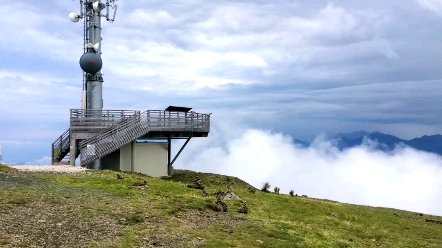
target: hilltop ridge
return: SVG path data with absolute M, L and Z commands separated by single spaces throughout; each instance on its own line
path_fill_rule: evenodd
M 241 179 L 222 175 L 177 170 L 174 176 L 167 178 L 152 178 L 141 174 L 109 171 L 81 170 L 74 174 L 60 174 L 36 172 L 25 172 L 0 166 L 0 217 L 2 221 L 0 228 L 0 245 L 11 247 L 35 245 L 49 247 L 230 247 L 435 247 L 441 247 L 442 218 L 393 209 L 360 206 L 324 200 L 261 192 L 251 193 L 249 184 Z M 244 204 L 240 201 L 226 201 L 228 213 L 217 212 L 214 193 L 230 190 L 246 201 L 250 211 L 247 215 L 238 213 L 238 209 Z M 208 196 L 204 195 L 202 191 L 186 187 L 188 183 L 193 183 L 197 174 L 205 186 Z M 131 186 L 135 183 L 147 181 L 146 190 Z

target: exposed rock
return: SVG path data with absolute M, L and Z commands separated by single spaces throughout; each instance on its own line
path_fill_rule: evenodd
M 243 203 L 243 205 L 238 211 L 238 213 L 248 214 L 249 212 L 248 206 L 247 205 L 245 200 Z
M 302 195 L 302 197 L 309 197 L 306 195 Z
M 143 190 L 147 188 L 147 181 L 142 182 L 144 183 L 135 183 L 134 182 L 133 187 L 141 189 L 143 189 Z
M 229 191 L 230 192 L 226 192 L 222 198 L 222 200 L 234 200 L 243 201 L 239 196 L 234 193 Z
M 218 210 L 218 211 L 223 212 L 228 212 L 228 208 L 226 203 L 222 202 L 222 200 L 224 196 L 224 192 L 220 191 L 218 193 L 217 191 L 216 199 L 217 199 L 216 203 Z
M 143 186 L 147 186 L 147 181 L 142 182 L 144 183 L 134 183 L 133 185 L 134 187 Z
M 228 212 L 228 209 L 227 204 L 219 200 L 216 203 L 218 210 L 218 211 L 223 212 Z
M 121 180 L 125 179 L 119 174 L 117 174 L 117 179 Z
M 338 218 L 340 216 L 339 213 L 332 213 L 332 216 Z
M 201 180 L 197 174 L 195 181 L 193 185 L 187 185 L 188 188 L 191 188 L 204 190 L 205 188 L 201 181 Z

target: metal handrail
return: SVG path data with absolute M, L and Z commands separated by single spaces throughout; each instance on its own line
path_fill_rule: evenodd
M 71 109 L 70 124 L 72 131 L 85 130 L 93 131 L 99 129 L 105 128 L 106 129 L 111 127 L 123 121 L 140 115 L 140 111 L 136 110 L 93 110 L 75 109 Z
M 115 124 L 112 126 L 104 130 L 97 135 L 88 139 L 82 140 L 79 145 L 81 156 L 81 164 L 82 166 L 94 160 L 104 156 L 112 152 L 131 141 L 141 137 L 147 133 L 153 131 L 176 131 L 205 132 L 209 132 L 210 128 L 210 115 L 184 112 L 178 112 L 159 110 L 148 110 Z
M 51 144 L 55 146 L 59 144 L 57 143 L 60 143 L 64 138 L 70 134 L 70 129 L 67 129 L 64 133 L 55 140 L 55 141 Z
M 122 117 L 126 117 L 136 115 L 140 113 L 140 111 L 138 110 L 103 110 L 83 109 L 71 109 L 70 112 L 70 118 L 82 118 L 95 116 L 102 117 L 118 117 L 118 116 Z
M 110 137 L 110 136 L 119 132 L 122 130 L 132 126 L 140 121 L 140 118 L 130 118 L 119 123 L 102 131 L 100 134 L 89 139 L 83 140 L 80 143 L 80 149 L 86 148 L 87 144 L 89 144 L 99 142 L 99 141 Z M 140 114 L 137 116 L 140 117 L 146 112 L 144 112 Z
M 148 121 L 150 130 L 160 129 L 164 131 L 168 130 L 172 130 L 179 129 L 185 131 L 203 131 L 210 132 L 210 115 L 206 114 L 185 112 L 176 112 L 160 110 L 148 110 L 147 113 Z

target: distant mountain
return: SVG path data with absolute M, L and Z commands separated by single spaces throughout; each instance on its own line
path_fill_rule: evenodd
M 362 130 L 358 131 L 357 131 L 350 133 L 345 134 L 343 133 L 338 133 L 338 134 L 333 136 L 334 140 L 335 139 L 343 138 L 351 140 L 352 139 L 356 139 L 363 138 L 365 136 L 369 135 L 370 133 L 366 131 Z
M 303 147 L 308 147 L 310 145 L 310 141 L 306 140 L 302 140 L 294 138 L 294 140 L 293 140 L 295 144 L 297 144 Z
M 424 136 L 420 138 L 416 138 L 408 141 L 407 142 L 406 144 L 416 149 L 435 153 L 442 155 L 442 135 L 438 134 L 436 135 L 429 135 L 431 136 L 424 135 Z
M 404 140 L 392 135 L 382 133 L 378 132 L 369 132 L 361 130 L 356 132 L 348 133 L 339 133 L 330 137 L 330 140 L 332 140 L 340 150 L 348 149 L 348 148 L 360 146 L 364 141 L 364 139 L 375 141 L 378 143 L 377 148 L 384 151 L 390 151 L 394 149 L 397 145 L 404 145 L 420 150 L 434 153 L 442 155 L 442 135 L 438 134 L 429 136 L 425 135 L 419 138 L 408 140 Z M 310 144 L 310 142 L 304 140 L 294 139 L 294 142 L 304 147 L 308 147 Z

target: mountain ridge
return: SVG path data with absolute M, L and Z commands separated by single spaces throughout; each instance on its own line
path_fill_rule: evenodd
M 390 151 L 394 149 L 399 145 L 403 145 L 419 150 L 437 154 L 442 155 L 442 134 L 427 135 L 423 135 L 422 137 L 415 138 L 408 140 L 402 139 L 392 135 L 379 132 L 378 131 L 368 132 L 364 130 L 360 130 L 355 132 L 345 133 L 339 133 L 326 138 L 331 141 L 336 145 L 338 149 L 342 150 L 350 148 L 359 146 L 363 144 L 366 139 L 371 140 L 377 142 L 376 148 L 383 151 Z M 304 147 L 309 147 L 311 144 L 311 142 L 304 140 L 296 139 L 295 137 L 294 141 L 295 143 Z

